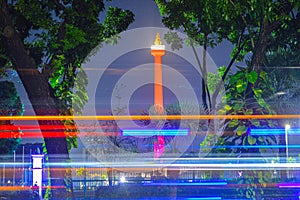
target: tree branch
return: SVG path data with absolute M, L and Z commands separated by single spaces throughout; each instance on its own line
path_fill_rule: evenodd
M 222 84 L 223 84 L 226 77 L 229 71 L 239 54 L 241 50 L 242 50 L 246 43 L 246 42 L 245 40 L 241 46 L 240 46 L 228 65 L 223 75 L 221 80 L 218 83 L 217 87 L 212 96 L 212 108 L 215 108 L 216 104 L 216 98 L 219 93 L 221 89 Z
M 238 14 L 240 15 L 242 19 L 245 24 L 246 28 L 247 27 L 250 37 L 252 48 L 256 47 L 255 46 L 254 40 L 253 37 L 253 33 L 250 28 L 249 24 L 248 24 L 246 19 L 242 14 Z M 231 0 L 230 1 L 230 2 L 234 7 L 236 10 L 237 8 L 233 1 Z
M 192 40 L 191 42 L 191 46 L 194 54 L 196 58 L 197 63 L 199 67 L 202 77 L 202 99 L 204 107 L 204 109 L 208 111 L 209 109 L 208 105 L 206 101 L 207 91 L 207 81 L 206 79 L 207 75 L 206 71 L 203 66 L 202 66 L 199 58 L 194 45 Z M 203 53 L 205 53 L 204 51 Z

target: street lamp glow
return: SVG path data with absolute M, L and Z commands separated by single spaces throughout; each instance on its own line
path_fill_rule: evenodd
M 123 175 L 120 179 L 121 184 L 122 183 L 126 182 L 126 179 Z
M 290 129 L 292 127 L 288 124 L 286 124 L 285 127 L 286 130 Z

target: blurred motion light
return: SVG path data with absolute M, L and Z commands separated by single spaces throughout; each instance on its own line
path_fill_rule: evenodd
M 164 130 L 144 129 L 138 129 L 134 130 L 123 130 L 122 133 L 123 136 L 152 136 L 156 135 L 167 136 L 187 136 L 189 131 L 186 129 L 175 130 L 171 129 Z
M 250 132 L 251 135 L 282 135 L 286 134 L 287 130 L 289 135 L 290 134 L 296 135 L 300 134 L 300 129 L 298 128 L 291 128 L 290 125 L 286 125 L 285 128 L 286 129 L 251 129 Z
M 278 186 L 280 188 L 300 188 L 300 183 L 279 183 Z
M 185 200 L 220 200 L 223 198 L 219 197 L 197 197 L 193 198 L 185 198 Z
M 142 185 L 160 186 L 223 186 L 227 185 L 227 182 L 225 181 L 219 181 L 211 182 L 207 181 L 203 182 L 175 182 L 169 181 L 167 182 L 146 182 Z

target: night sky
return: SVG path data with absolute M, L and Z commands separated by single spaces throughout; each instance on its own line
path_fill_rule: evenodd
M 109 113 L 111 109 L 110 105 L 111 101 L 113 88 L 120 77 L 125 74 L 129 70 L 143 64 L 153 63 L 153 57 L 150 53 L 150 49 L 142 49 L 144 50 L 134 51 L 121 56 L 117 59 L 108 67 L 108 71 L 104 73 L 99 82 L 97 87 L 97 91 L 95 95 L 96 101 L 95 107 L 98 115 L 105 115 Z M 129 30 L 131 29 L 147 27 L 165 27 L 161 22 L 162 18 L 154 1 L 150 0 L 132 0 L 128 1 L 120 0 L 108 2 L 108 5 L 118 6 L 122 8 L 131 10 L 135 15 L 135 21 L 130 25 Z M 163 58 L 163 64 L 170 66 L 183 75 L 190 83 L 199 101 L 201 101 L 201 76 L 184 58 L 174 55 L 167 51 L 166 54 Z M 142 86 L 131 96 L 130 109 L 132 113 L 139 112 L 148 108 L 153 104 L 153 85 L 145 85 L 147 86 Z M 216 66 L 227 65 L 230 57 L 231 47 L 226 41 L 214 49 L 209 49 L 208 53 L 211 57 Z M 164 89 L 164 97 L 165 105 L 169 105 L 176 102 L 176 97 L 166 86 Z M 152 43 L 155 38 L 155 32 L 145 35 L 139 36 Z M 172 74 L 163 74 L 163 79 L 166 77 L 172 76 Z M 180 83 L 173 82 L 180 87 Z M 153 76 L 153 73 L 149 73 L 149 76 Z M 163 36 L 161 36 L 164 44 Z M 184 92 L 183 88 L 180 90 Z
M 131 10 L 135 15 L 135 21 L 129 27 L 129 29 L 144 27 L 164 27 L 164 26 L 161 21 L 163 17 L 161 17 L 157 6 L 154 0 L 115 0 L 106 5 L 115 5 L 121 7 L 121 8 Z M 210 55 L 213 59 L 217 66 L 227 65 L 229 63 L 230 55 L 232 48 L 232 47 L 229 42 L 225 41 L 224 42 L 213 49 L 208 50 Z M 151 38 L 147 38 L 151 40 L 153 39 Z

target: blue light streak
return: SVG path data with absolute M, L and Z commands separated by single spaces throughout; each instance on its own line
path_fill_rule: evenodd
M 183 198 L 179 197 L 175 199 L 182 200 L 222 200 L 222 197 L 181 197 Z M 161 197 L 157 198 L 139 198 L 139 200 L 168 200 L 171 198 L 167 197 Z M 244 199 L 240 199 L 238 200 L 242 200 Z
M 220 197 L 197 197 L 193 198 L 185 198 L 185 200 L 222 200 L 222 198 Z
M 143 185 L 156 186 L 222 186 L 227 185 L 227 182 L 225 181 L 208 182 L 154 182 L 151 181 L 143 183 Z
M 284 135 L 285 133 L 285 129 L 251 129 L 250 134 L 253 135 Z M 300 129 L 298 128 L 291 128 L 287 130 L 287 134 L 292 135 L 299 135 L 300 133 Z
M 286 148 L 286 145 L 227 145 L 223 146 L 201 146 L 201 148 L 208 148 L 212 149 L 225 148 Z M 287 147 L 292 148 L 300 148 L 300 145 L 290 145 Z
M 125 136 L 152 136 L 156 135 L 167 136 L 187 136 L 189 132 L 187 129 L 181 129 L 177 130 L 171 129 L 158 130 L 152 129 L 129 129 L 131 130 L 127 129 L 129 130 L 122 130 L 122 135 Z

